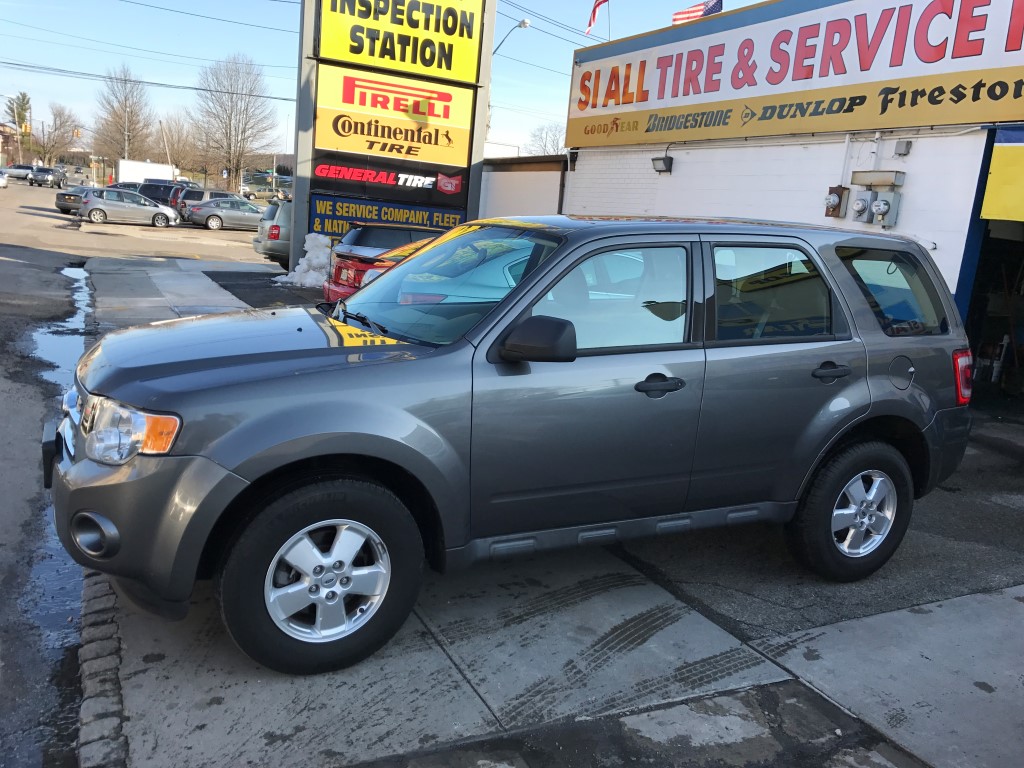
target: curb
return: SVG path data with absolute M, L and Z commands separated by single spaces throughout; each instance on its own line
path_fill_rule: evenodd
M 121 641 L 116 615 L 117 599 L 108 577 L 96 571 L 86 570 L 83 577 L 81 646 L 78 653 L 82 691 L 82 699 L 79 716 L 78 759 L 79 768 L 127 768 L 128 752 L 127 739 L 123 732 L 124 713 L 121 684 L 118 672 L 121 661 Z

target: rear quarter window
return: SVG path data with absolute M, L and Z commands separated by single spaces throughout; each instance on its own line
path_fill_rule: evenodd
M 837 247 L 836 252 L 844 266 L 856 282 L 884 333 L 890 336 L 907 336 L 940 335 L 949 333 L 949 324 L 937 288 L 917 257 L 908 252 L 890 250 Z

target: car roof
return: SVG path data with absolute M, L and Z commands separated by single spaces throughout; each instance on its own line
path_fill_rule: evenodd
M 727 233 L 734 235 L 764 236 L 768 235 L 783 236 L 817 235 L 888 239 L 914 243 L 914 239 L 887 232 L 873 232 L 804 223 L 723 217 L 615 216 L 549 215 L 541 216 L 508 217 L 477 220 L 474 224 L 519 227 L 564 236 L 581 235 L 584 240 L 588 235 L 603 236 L 670 233 L 701 234 Z
M 392 223 L 364 222 L 354 221 L 350 223 L 350 228 L 393 229 L 408 231 L 420 231 L 427 233 L 435 234 L 446 231 L 442 228 L 427 227 L 421 226 Z

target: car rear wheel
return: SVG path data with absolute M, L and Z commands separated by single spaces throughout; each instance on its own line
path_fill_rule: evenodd
M 165 213 L 159 213 L 153 216 L 152 223 L 154 227 L 163 228 L 168 226 L 169 220 Z
M 222 228 L 223 222 L 221 218 L 217 216 L 211 216 L 206 219 L 205 225 L 207 229 L 214 230 L 218 230 Z
M 787 544 L 797 560 L 822 577 L 835 581 L 848 582 L 867 577 L 887 562 L 901 542 L 909 526 L 913 504 L 913 485 L 910 470 L 904 457 L 896 448 L 884 442 L 867 442 L 853 445 L 835 454 L 816 474 L 793 519 L 786 527 Z
M 399 630 L 414 606 L 422 574 L 424 553 L 420 531 L 408 510 L 396 496 L 380 485 L 354 478 L 345 478 L 310 483 L 290 491 L 270 502 L 248 525 L 227 554 L 216 585 L 223 619 L 231 638 L 249 656 L 266 667 L 289 674 L 312 674 L 348 667 L 378 650 Z
M 89 218 L 92 222 L 98 224 L 103 223 L 108 219 L 104 211 L 100 209 L 94 209 L 89 212 Z

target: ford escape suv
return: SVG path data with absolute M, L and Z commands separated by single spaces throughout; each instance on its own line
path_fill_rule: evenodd
M 845 582 L 867 577 L 893 556 L 910 523 L 913 504 L 957 468 L 968 440 L 971 359 L 961 320 L 933 262 L 915 242 L 887 235 L 739 221 L 586 219 L 562 216 L 478 221 L 455 228 L 338 304 L 188 318 L 110 333 L 82 357 L 60 421 L 43 434 L 44 484 L 52 487 L 57 530 L 64 546 L 79 563 L 113 575 L 122 592 L 167 615 L 182 616 L 196 580 L 214 578 L 227 630 L 242 650 L 267 667 L 290 673 L 314 673 L 353 664 L 387 643 L 413 608 L 425 563 L 440 571 L 502 556 L 755 521 L 781 523 L 795 558 L 823 578 Z

